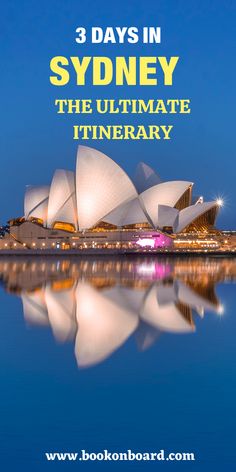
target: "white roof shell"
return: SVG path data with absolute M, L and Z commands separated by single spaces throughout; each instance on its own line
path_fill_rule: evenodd
M 161 229 L 166 226 L 168 226 L 172 227 L 174 232 L 175 232 L 178 225 L 179 217 L 179 211 L 175 208 L 165 205 L 160 205 L 160 203 L 157 207 L 157 215 L 158 227 Z
M 76 207 L 75 184 L 75 177 L 73 171 L 61 170 L 56 170 L 53 177 L 50 189 L 48 205 L 48 209 L 47 226 L 51 228 L 56 221 L 64 222 L 74 224 L 75 228 L 77 228 L 77 211 Z
M 50 188 L 49 186 L 28 186 L 26 189 L 24 201 L 24 215 L 26 220 L 32 217 L 41 219 L 46 225 L 47 218 L 48 200 Z
M 158 174 L 149 166 L 143 162 L 141 162 L 137 165 L 135 175 L 133 180 L 135 185 L 138 192 L 138 193 L 142 193 L 143 192 L 149 188 L 158 184 L 162 181 L 161 180 Z
M 204 201 L 204 197 L 202 196 L 193 196 L 192 199 L 192 205 L 202 204 Z
M 207 202 L 200 204 L 192 205 L 184 209 L 179 212 L 179 222 L 177 227 L 176 232 L 180 232 L 184 229 L 193 221 L 197 218 L 218 205 L 215 201 L 211 201 L 213 202 Z
M 76 178 L 77 205 L 78 211 L 79 230 L 89 229 L 94 226 L 119 205 L 129 201 L 136 197 L 137 193 L 133 184 L 125 172 L 114 161 L 104 154 L 94 149 L 83 146 L 79 146 L 77 155 Z
M 158 227 L 158 205 L 165 205 L 173 208 L 178 201 L 185 192 L 192 184 L 191 182 L 183 181 L 168 181 L 170 182 L 165 182 L 152 187 L 140 194 L 139 198 L 144 211 L 151 224 L 156 228 Z
M 104 221 L 117 226 L 123 226 L 131 224 L 135 224 L 139 223 L 148 222 L 148 220 L 141 207 L 140 202 L 138 198 L 134 198 L 134 199 L 126 203 L 120 205 L 107 215 L 103 219 Z

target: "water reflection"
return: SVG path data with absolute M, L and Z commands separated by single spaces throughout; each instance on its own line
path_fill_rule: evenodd
M 163 332 L 180 333 L 191 333 L 195 331 L 195 316 L 203 317 L 205 312 L 210 311 L 220 316 L 223 312 L 223 307 L 216 294 L 215 287 L 217 283 L 236 280 L 236 259 L 206 258 L 132 258 L 128 257 L 107 259 L 38 258 L 21 258 L 0 258 L 0 278 L 5 290 L 21 297 L 25 321 L 32 325 L 50 326 L 56 339 L 62 342 L 72 340 L 75 344 L 75 356 L 79 366 L 87 367 L 103 361 L 117 349 L 134 333 L 138 348 L 142 350 L 149 348 Z

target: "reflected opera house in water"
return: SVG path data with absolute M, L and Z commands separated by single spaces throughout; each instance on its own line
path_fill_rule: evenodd
M 186 334 L 195 332 L 197 319 L 203 320 L 205 313 L 212 312 L 217 316 L 223 315 L 224 308 L 217 295 L 215 288 L 216 284 L 236 281 L 236 260 L 232 258 L 199 257 L 191 258 L 151 258 L 147 256 L 128 256 L 120 258 L 115 256 L 111 259 L 101 257 L 73 259 L 74 258 L 16 257 L 0 258 L 0 281 L 6 291 L 21 298 L 25 322 L 32 326 L 50 327 L 55 338 L 61 342 L 74 342 L 76 359 L 79 367 L 88 367 L 102 362 L 125 343 L 133 334 L 139 350 L 143 351 L 152 346 L 163 333 Z
M 50 186 L 27 186 L 24 203 L 24 216 L 9 221 L 9 226 L 0 239 L 0 250 L 30 250 L 35 252 L 43 250 L 54 251 L 63 250 L 91 252 L 108 251 L 114 252 L 131 251 L 150 251 L 207 250 L 212 251 L 227 247 L 229 240 L 224 234 L 215 229 L 215 222 L 219 208 L 222 204 L 221 200 L 205 202 L 202 196 L 194 198 L 192 194 L 193 183 L 188 181 L 172 181 L 162 182 L 156 172 L 144 163 L 138 165 L 133 182 L 124 170 L 110 158 L 97 150 L 79 145 L 75 173 L 67 170 L 56 170 Z

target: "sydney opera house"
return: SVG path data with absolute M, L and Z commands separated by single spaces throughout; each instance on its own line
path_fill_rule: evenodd
M 157 173 L 146 164 L 139 163 L 133 181 L 120 166 L 110 158 L 97 150 L 79 145 L 75 173 L 67 170 L 56 170 L 50 185 L 36 186 L 27 186 L 24 203 L 24 216 L 11 220 L 9 232 L 0 242 L 0 248 L 59 249 L 128 249 L 148 248 L 158 251 L 186 243 L 186 235 L 192 235 L 191 242 L 188 238 L 188 244 L 199 245 L 213 248 L 217 243 L 212 236 L 216 233 L 214 226 L 221 201 L 204 202 L 203 197 L 192 197 L 193 183 L 188 181 L 161 181 Z

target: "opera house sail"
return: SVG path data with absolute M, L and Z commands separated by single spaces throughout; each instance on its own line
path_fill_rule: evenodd
M 103 220 L 108 213 L 118 207 L 120 204 L 128 202 L 137 196 L 137 192 L 133 184 L 126 173 L 111 159 L 99 151 L 82 146 L 80 146 L 78 152 L 76 169 L 77 199 L 79 226 L 80 230 L 88 229 L 94 226 L 98 223 Z
M 24 203 L 24 210 L 25 220 L 28 221 L 36 219 L 37 220 L 45 225 L 47 220 L 48 199 L 49 199 L 50 186 L 28 186 L 26 189 Z
M 65 222 L 70 228 L 69 224 L 75 231 L 77 228 L 77 212 L 75 190 L 75 177 L 73 172 L 64 170 L 56 170 L 54 174 L 50 188 L 49 198 L 48 202 L 47 225 L 48 228 L 52 227 L 60 229 L 68 228 L 66 227 Z
M 187 243 L 193 248 L 198 249 L 209 248 L 216 249 L 219 245 L 219 232 L 215 228 L 215 222 L 220 205 L 218 201 L 205 202 L 202 196 L 197 198 L 192 196 L 193 182 L 180 180 L 162 182 L 156 171 L 143 162 L 138 164 L 133 181 L 116 162 L 98 150 L 85 146 L 79 146 L 75 172 L 61 169 L 55 171 L 50 185 L 30 186 L 26 188 L 24 204 L 24 216 L 10 220 L 9 229 L 0 240 L 0 249 L 59 250 L 110 250 L 114 251 L 148 249 L 158 251 L 179 249 L 187 241 L 185 235 L 191 236 Z

